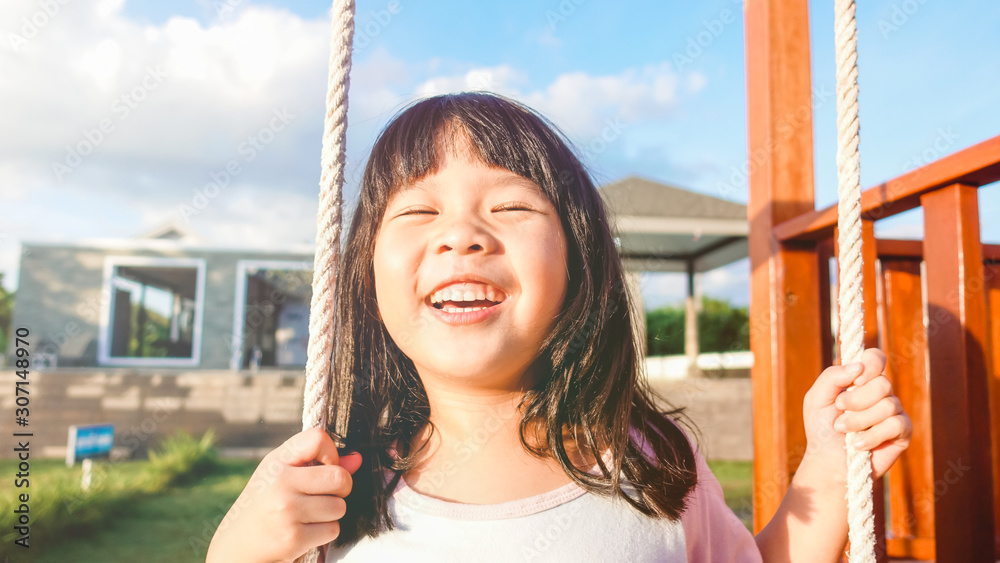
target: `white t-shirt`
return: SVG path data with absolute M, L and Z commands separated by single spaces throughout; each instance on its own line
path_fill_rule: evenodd
M 724 502 L 721 487 L 700 454 L 696 452 L 699 482 L 688 501 L 688 507 L 679 522 L 645 516 L 622 499 L 601 497 L 587 492 L 573 482 L 540 495 L 498 504 L 480 505 L 446 501 L 421 494 L 408 486 L 402 477 L 388 502 L 388 511 L 397 528 L 382 533 L 376 538 L 364 537 L 354 544 L 338 548 L 328 545 L 326 563 L 343 562 L 399 561 L 412 562 L 473 561 L 477 563 L 520 561 L 576 562 L 580 561 L 758 563 L 761 557 L 753 537 Z M 634 490 L 625 483 L 624 490 L 634 497 Z M 600 474 L 595 465 L 591 473 Z

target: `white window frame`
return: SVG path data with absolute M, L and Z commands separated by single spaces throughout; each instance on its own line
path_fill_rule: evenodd
M 313 270 L 312 262 L 301 261 L 256 260 L 251 259 L 237 261 L 232 342 L 232 348 L 230 352 L 230 370 L 235 371 L 240 371 L 240 365 L 242 357 L 246 308 L 247 278 L 250 269 L 280 270 Z
M 99 365 L 120 366 L 195 367 L 200 364 L 201 346 L 205 296 L 206 260 L 198 258 L 148 257 L 128 256 L 105 256 L 104 274 L 98 344 L 98 361 Z M 111 330 L 111 322 L 114 306 L 112 281 L 116 266 L 191 267 L 197 268 L 196 281 L 195 314 L 192 336 L 192 358 L 146 358 L 114 357 L 110 356 Z

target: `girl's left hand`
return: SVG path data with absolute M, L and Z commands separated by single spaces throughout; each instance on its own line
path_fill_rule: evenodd
M 870 450 L 872 455 L 873 478 L 877 479 L 885 473 L 908 446 L 912 433 L 912 423 L 892 391 L 892 386 L 883 373 L 887 359 L 881 350 L 872 348 L 864 351 L 861 362 L 844 366 L 832 366 L 823 371 L 805 396 L 803 403 L 803 414 L 808 445 L 802 463 L 822 468 L 829 477 L 839 476 L 846 482 L 846 432 L 856 432 L 855 449 Z M 851 385 L 857 386 L 849 391 L 844 390 Z

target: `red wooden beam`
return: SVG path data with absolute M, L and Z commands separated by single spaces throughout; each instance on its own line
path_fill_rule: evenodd
M 990 325 L 990 338 L 992 354 L 992 364 L 989 376 L 989 386 L 992 442 L 994 446 L 993 451 L 993 477 L 994 495 L 993 499 L 995 528 L 995 556 L 1000 559 L 1000 447 L 996 447 L 1000 442 L 1000 261 L 984 266 Z M 1000 245 L 993 245 L 999 249 Z
M 905 259 L 922 260 L 923 254 L 923 241 L 917 240 L 877 239 L 876 244 L 877 252 L 880 259 L 892 258 Z M 1000 262 L 1000 244 L 982 244 L 982 251 L 984 262 Z
M 751 266 L 750 341 L 755 360 L 752 375 L 754 411 L 754 527 L 758 532 L 774 514 L 806 448 L 801 411 L 804 394 L 822 369 L 818 266 L 815 244 L 792 246 L 779 244 L 773 236 L 774 226 L 814 210 L 812 108 L 807 2 L 803 0 L 748 0 L 744 7 L 748 117 L 749 181 L 748 218 L 750 226 L 749 249 Z
M 928 355 L 930 363 L 930 376 L 933 464 L 936 492 L 935 512 L 936 530 L 936 559 L 938 563 L 994 561 L 994 514 L 987 369 L 990 364 L 983 261 L 979 224 L 978 194 L 975 186 L 956 184 L 921 196 L 927 237 L 924 244 L 926 266 Z
M 924 331 L 920 256 L 915 260 L 908 257 L 882 259 L 881 346 L 887 356 L 886 375 L 893 384 L 894 392 L 912 421 L 914 430 L 910 445 L 888 473 L 889 498 L 891 519 L 888 532 L 887 547 L 889 556 L 931 561 L 935 557 L 934 483 L 932 466 L 930 398 L 925 366 L 926 336 Z
M 922 195 L 948 185 L 959 183 L 974 186 L 980 186 L 1000 181 L 1000 136 L 996 136 L 864 191 L 862 195 L 862 212 L 865 218 L 876 220 L 904 212 L 919 206 Z M 776 226 L 774 232 L 777 239 L 782 241 L 803 240 L 816 240 L 832 236 L 833 230 L 837 223 L 837 209 L 835 205 L 798 216 Z

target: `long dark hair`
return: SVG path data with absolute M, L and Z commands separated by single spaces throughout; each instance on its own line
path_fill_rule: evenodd
M 677 519 L 685 508 L 686 497 L 697 481 L 694 453 L 683 431 L 674 423 L 681 411 L 660 412 L 653 399 L 658 398 L 639 374 L 640 361 L 625 277 L 604 207 L 595 185 L 559 130 L 540 115 L 510 99 L 487 93 L 461 93 L 423 99 L 398 114 L 387 126 L 374 145 L 365 170 L 360 196 L 338 268 L 334 376 L 341 382 L 353 377 L 346 451 L 361 451 L 364 463 L 353 477 L 353 487 L 335 545 L 343 546 L 393 527 L 386 501 L 405 471 L 413 467 L 419 452 L 410 452 L 411 439 L 429 423 L 430 409 L 426 392 L 410 359 L 402 353 L 381 322 L 375 295 L 373 256 L 376 238 L 390 196 L 400 187 L 435 171 L 446 151 L 464 136 L 476 158 L 536 182 L 558 210 L 568 245 L 568 287 L 564 305 L 532 368 L 542 375 L 521 401 L 520 443 L 534 456 L 555 458 L 574 482 L 593 493 L 624 498 L 645 515 Z M 570 428 L 579 449 L 595 457 L 603 475 L 596 476 L 572 463 L 564 445 L 565 430 Z M 545 428 L 546 446 L 537 448 L 524 437 L 530 428 Z M 629 439 L 630 428 L 637 430 L 656 459 L 642 455 L 642 444 Z M 635 499 L 622 491 L 621 475 L 636 489 Z M 613 452 L 610 467 L 601 459 L 605 447 Z M 395 441 L 398 449 L 394 458 L 387 447 Z M 395 472 L 387 485 L 385 470 Z

